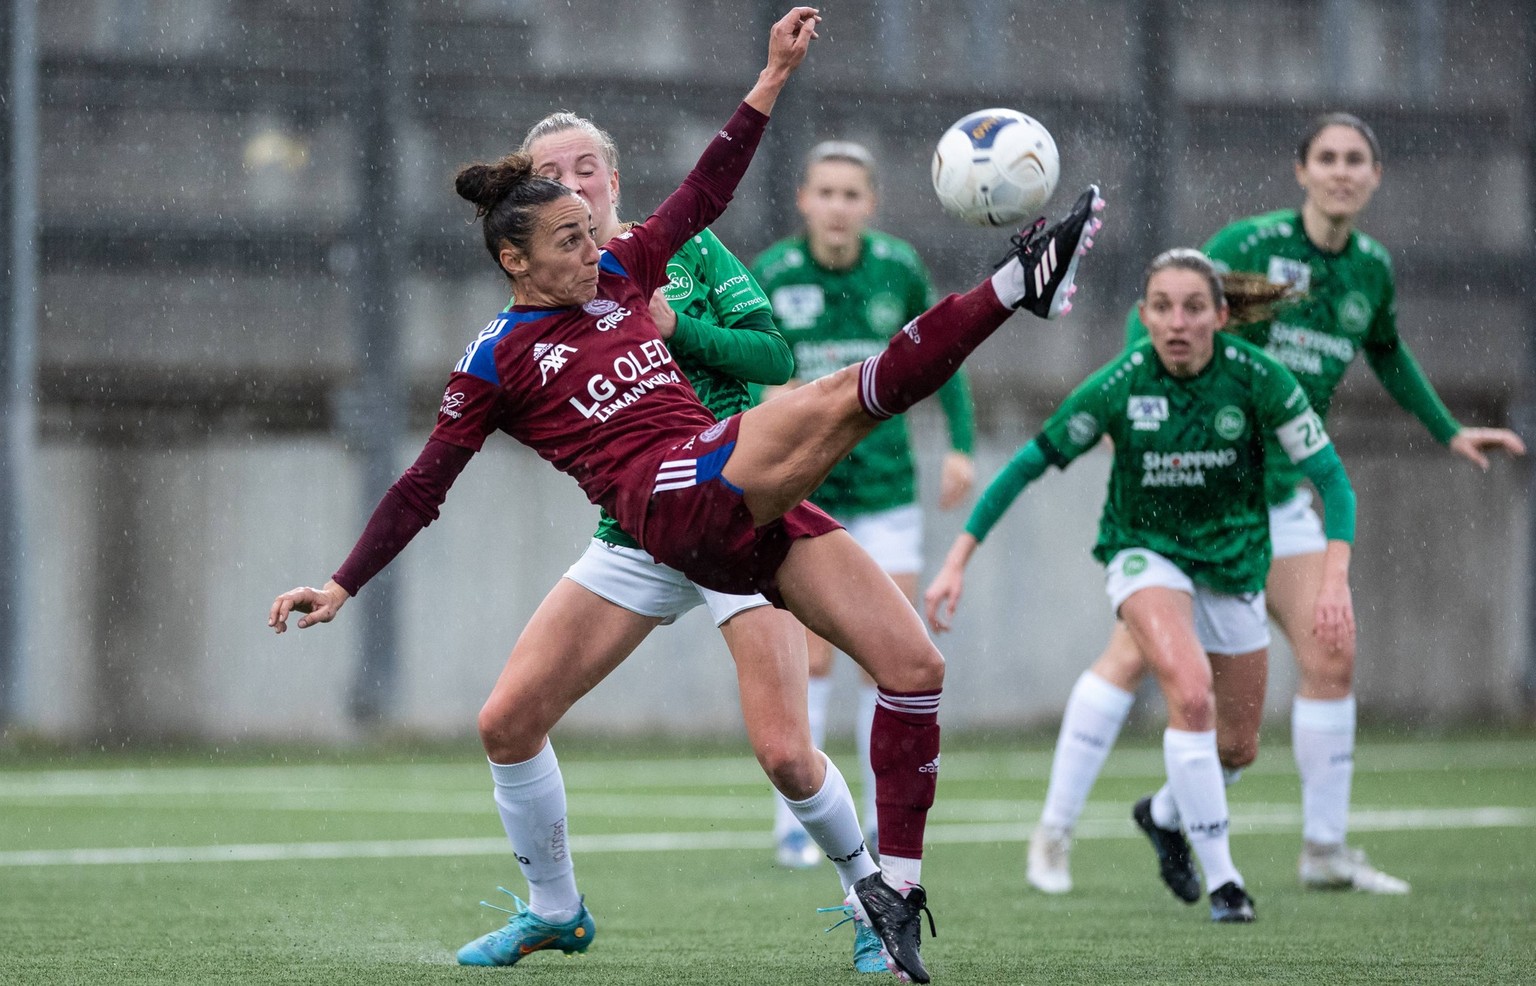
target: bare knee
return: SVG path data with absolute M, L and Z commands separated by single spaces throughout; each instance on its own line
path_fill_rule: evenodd
M 825 766 L 821 753 L 808 745 L 804 746 L 787 740 L 776 739 L 758 743 L 754 751 L 761 767 L 775 789 L 791 801 L 804 801 L 818 792 L 825 780 Z
M 1309 696 L 1321 698 L 1342 697 L 1349 694 L 1352 689 L 1353 671 L 1355 659 L 1355 643 L 1351 640 L 1339 647 L 1325 647 L 1314 644 L 1296 649 L 1296 654 L 1303 693 Z
M 519 723 L 527 720 L 519 715 L 514 703 L 493 696 L 483 706 L 477 718 L 477 727 L 482 744 L 491 762 L 503 764 L 519 763 L 536 756 L 547 738 L 545 731 L 520 728 Z
M 898 692 L 915 692 L 936 691 L 942 689 L 945 671 L 945 661 L 941 653 L 928 641 L 916 642 L 908 654 L 872 675 L 878 687 L 887 691 Z
M 1173 728 L 1199 732 L 1213 729 L 1215 725 L 1215 701 L 1208 682 L 1189 681 L 1164 684 L 1164 695 L 1168 708 L 1170 724 Z
M 1247 767 L 1256 760 L 1259 745 L 1257 736 L 1233 738 L 1218 738 L 1218 751 L 1221 764 L 1225 768 L 1234 770 Z

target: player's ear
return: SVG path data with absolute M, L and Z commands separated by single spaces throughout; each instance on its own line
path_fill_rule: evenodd
M 505 240 L 497 256 L 503 270 L 511 277 L 520 277 L 526 274 L 528 263 L 526 254 Z

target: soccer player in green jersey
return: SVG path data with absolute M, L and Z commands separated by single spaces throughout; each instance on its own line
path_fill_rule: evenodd
M 1355 226 L 1381 180 L 1382 167 L 1377 137 L 1359 118 L 1338 112 L 1318 118 L 1299 143 L 1293 172 L 1304 194 L 1303 206 L 1238 220 L 1213 236 L 1204 248 L 1220 269 L 1256 273 L 1277 285 L 1289 285 L 1295 298 L 1277 307 L 1273 318 L 1228 329 L 1265 349 L 1294 372 L 1318 413 L 1326 418 L 1335 390 L 1356 355 L 1362 354 L 1389 394 L 1453 452 L 1486 470 L 1488 450 L 1523 454 L 1522 440 L 1508 429 L 1462 427 L 1441 402 L 1396 329 L 1394 272 L 1386 249 Z M 1268 606 L 1296 655 L 1300 678 L 1292 710 L 1293 751 L 1302 783 L 1303 848 L 1298 865 L 1300 883 L 1312 889 L 1346 888 L 1393 895 L 1409 892 L 1408 882 L 1380 871 L 1346 841 L 1353 764 L 1356 706 L 1353 693 L 1354 637 L 1329 647 L 1309 634 L 1309 614 L 1321 586 L 1324 553 L 1322 528 L 1300 474 L 1273 443 L 1267 465 L 1273 561 L 1267 583 Z M 1069 855 L 1072 828 L 1126 717 L 1145 668 L 1131 635 L 1117 624 L 1104 653 L 1075 685 L 1064 714 L 1041 822 L 1031 839 L 1027 880 L 1043 892 L 1060 893 L 1070 889 Z M 1134 343 L 1145 333 L 1134 309 L 1128 317 L 1127 339 Z
M 1113 609 L 1149 663 L 1167 701 L 1169 720 L 1163 743 L 1168 784 L 1135 806 L 1133 816 L 1154 843 L 1162 877 L 1174 894 L 1193 904 L 1201 892 L 1189 854 L 1191 846 L 1203 870 L 1214 922 L 1253 921 L 1253 904 L 1231 859 L 1223 768 L 1240 769 L 1256 756 L 1267 665 L 1264 580 L 1269 567 L 1268 516 L 1264 493 L 1266 445 L 1273 440 L 1291 463 L 1316 484 L 1328 507 L 1323 583 L 1308 625 L 1319 638 L 1337 644 L 1354 633 L 1348 569 L 1354 523 L 1354 495 L 1336 452 L 1303 389 L 1284 366 L 1252 345 L 1215 333 L 1250 299 L 1226 291 L 1213 264 L 1200 252 L 1182 248 L 1159 255 L 1149 266 L 1139 307 L 1151 340 L 1130 348 L 1081 383 L 986 489 L 925 597 L 928 619 L 936 632 L 948 629 L 963 591 L 963 570 L 976 549 L 1019 492 L 1052 465 L 1063 468 L 1108 435 L 1113 441 L 1114 457 L 1094 556 L 1106 565 L 1106 588 Z
M 927 270 L 912 245 L 868 226 L 878 206 L 875 160 L 867 148 L 849 140 L 828 140 L 810 150 L 795 200 L 805 232 L 775 243 L 754 260 L 754 270 L 772 302 L 776 318 L 795 355 L 794 386 L 816 380 L 879 351 L 896 332 L 932 304 L 936 295 Z M 835 467 L 810 500 L 838 520 L 915 604 L 921 566 L 922 511 L 918 504 L 914 457 L 905 418 L 897 415 L 884 422 Z M 959 371 L 937 393 L 948 424 L 950 448 L 942 464 L 940 507 L 947 510 L 961 502 L 972 486 L 973 409 L 965 375 Z M 877 700 L 874 682 L 861 672 L 855 728 L 861 769 L 866 842 L 876 846 L 873 770 L 870 765 L 870 728 Z M 819 748 L 825 736 L 834 649 L 823 639 L 810 634 L 809 713 L 813 739 Z M 774 821 L 778 863 L 793 868 L 815 865 L 822 857 L 788 809 L 779 804 Z

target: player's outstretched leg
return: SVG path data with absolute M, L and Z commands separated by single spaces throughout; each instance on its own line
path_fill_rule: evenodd
M 852 908 L 855 919 L 875 932 L 884 948 L 888 966 L 903 982 L 930 983 L 930 977 L 921 959 L 920 946 L 922 915 L 927 913 L 931 936 L 936 936 L 932 915 L 926 906 L 926 893 L 921 885 L 910 886 L 904 895 L 889 886 L 878 873 L 856 881 L 844 904 Z
M 997 265 L 998 271 L 993 280 L 999 299 L 1011 308 L 1023 308 L 1042 318 L 1053 319 L 1070 311 L 1079 261 L 1093 245 L 1093 237 L 1103 224 L 1095 214 L 1105 206 L 1097 185 L 1091 185 L 1078 198 L 1066 216 L 1048 229 L 1044 217 L 1012 238 L 1010 251 Z
M 576 916 L 568 922 L 556 924 L 545 921 L 531 912 L 523 901 L 502 888 L 497 889 L 513 898 L 517 909 L 509 910 L 482 900 L 482 905 L 504 911 L 512 916 L 505 925 L 461 947 L 457 954 L 458 964 L 474 966 L 511 966 L 527 955 L 540 950 L 559 950 L 567 955 L 586 952 L 595 934 L 595 924 L 583 901 Z
M 860 368 L 859 402 L 865 412 L 879 421 L 899 414 L 936 392 L 965 359 L 1020 307 L 1046 318 L 1054 318 L 1070 309 L 1069 298 L 1080 259 L 1092 245 L 1092 236 L 1102 225 L 1095 213 L 1105 207 L 1096 186 L 1089 186 L 1065 218 L 1047 228 L 1041 219 L 1012 239 L 1013 247 L 990 279 L 962 295 L 950 295 L 906 325 L 889 342 L 885 350 L 865 361 Z

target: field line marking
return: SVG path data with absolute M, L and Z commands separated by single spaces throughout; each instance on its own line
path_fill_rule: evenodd
M 96 848 L 0 851 L 0 867 L 126 865 L 165 863 L 261 862 L 325 859 L 414 858 L 503 855 L 511 853 L 504 837 L 241 844 L 204 846 Z M 1536 827 L 1536 809 L 1500 807 L 1367 810 L 1350 814 L 1353 829 L 1375 831 Z M 580 854 L 713 850 L 766 849 L 772 844 L 767 833 L 759 831 L 669 832 L 572 836 L 572 851 Z M 928 844 L 956 844 L 1027 841 L 1032 823 L 934 823 L 927 828 Z M 1243 815 L 1234 820 L 1234 834 L 1293 831 L 1299 826 L 1299 811 L 1280 811 Z M 1139 838 L 1141 833 L 1128 823 L 1099 820 L 1079 826 L 1077 839 Z

